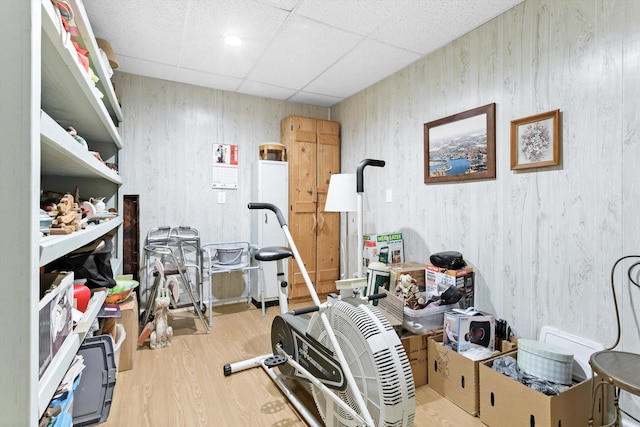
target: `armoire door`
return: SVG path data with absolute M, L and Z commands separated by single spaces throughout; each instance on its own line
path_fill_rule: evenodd
M 287 156 L 289 163 L 289 228 L 294 241 L 310 277 L 315 284 L 316 244 L 316 207 L 317 203 L 316 184 L 316 120 L 304 117 L 290 116 L 282 122 L 282 135 L 287 147 Z M 304 283 L 304 280 L 295 260 L 289 259 L 289 297 L 294 298 L 300 298 L 309 295 Z
M 340 271 L 340 253 L 339 249 L 340 231 L 340 212 L 325 212 L 324 210 L 331 174 L 340 173 L 340 123 L 333 121 L 317 120 L 317 221 L 316 244 L 317 251 L 316 272 L 316 289 L 319 294 L 327 294 L 336 290 L 335 281 L 339 279 Z
M 282 142 L 287 146 L 287 155 L 289 163 L 289 229 L 309 275 L 318 293 L 325 294 L 335 290 L 335 281 L 339 276 L 339 213 L 323 213 L 331 173 L 339 173 L 340 164 L 339 149 L 339 123 L 298 116 L 290 116 L 282 120 L 281 129 Z M 289 297 L 297 299 L 309 296 L 296 260 L 290 259 L 289 264 Z

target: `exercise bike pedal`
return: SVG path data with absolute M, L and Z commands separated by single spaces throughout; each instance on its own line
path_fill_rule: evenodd
M 285 356 L 279 355 L 268 356 L 264 361 L 264 365 L 270 368 L 286 364 L 287 363 L 287 359 Z

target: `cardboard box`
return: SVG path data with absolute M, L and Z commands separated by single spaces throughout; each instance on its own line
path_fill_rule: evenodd
M 395 286 L 399 283 L 401 274 L 409 274 L 412 278 L 416 280 L 416 285 L 419 287 L 420 291 L 425 291 L 425 264 L 416 262 L 404 262 L 400 263 L 392 263 L 387 265 L 391 273 L 390 281 L 391 285 L 391 291 L 395 291 Z
M 539 427 L 576 426 L 586 426 L 590 415 L 591 383 L 590 378 L 574 385 L 556 396 L 548 396 L 529 387 L 501 373 L 494 371 L 491 367 L 497 358 L 493 358 L 480 364 L 479 368 L 480 388 L 480 418 L 482 422 L 492 427 L 532 426 Z M 607 408 L 602 403 L 602 388 L 600 388 L 596 397 L 597 402 L 594 406 L 594 425 L 601 426 L 605 412 L 602 408 Z M 507 354 L 517 358 L 517 351 Z
M 370 262 L 381 262 L 385 264 L 394 264 L 404 262 L 403 242 L 402 233 L 383 233 L 379 234 L 367 234 L 363 236 L 363 264 L 366 268 Z
M 425 283 L 426 291 L 429 296 L 439 293 L 454 285 L 464 294 L 460 304 L 462 308 L 467 308 L 473 306 L 474 302 L 474 275 L 473 268 L 469 266 L 456 270 L 449 270 L 435 266 L 431 264 L 425 264 Z
M 427 349 L 428 335 L 409 335 L 401 338 L 402 343 L 410 363 L 414 379 L 415 387 L 419 387 L 428 383 L 427 360 L 428 351 Z
M 134 361 L 134 355 L 137 348 L 137 341 L 139 334 L 139 319 L 138 306 L 136 293 L 134 290 L 127 299 L 120 304 L 121 314 L 121 318 L 117 319 L 116 323 L 122 325 L 125 330 L 126 336 L 121 345 L 118 366 L 118 372 L 133 369 Z
M 494 315 L 477 314 L 477 315 L 464 314 L 459 312 L 449 311 L 444 314 L 444 332 L 443 344 L 448 348 L 461 353 L 468 351 L 474 348 L 484 347 L 493 352 L 495 348 L 495 326 L 496 320 Z
M 441 394 L 473 416 L 477 416 L 480 411 L 479 392 L 479 366 L 483 361 L 475 361 L 446 347 L 442 344 L 443 336 L 439 335 L 428 338 L 428 375 L 430 387 Z M 515 423 L 510 426 L 520 425 Z M 490 360 L 492 357 L 484 360 Z
M 40 276 L 40 285 L 39 320 L 39 378 L 43 374 L 61 347 L 73 330 L 72 310 L 73 306 L 73 285 L 74 275 L 72 271 L 67 273 L 45 273 Z

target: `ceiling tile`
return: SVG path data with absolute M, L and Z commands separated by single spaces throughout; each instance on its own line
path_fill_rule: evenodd
M 304 92 L 298 92 L 290 98 L 289 97 L 288 101 L 324 107 L 330 107 L 336 104 L 342 100 L 342 98 Z
M 463 35 L 523 0 L 490 0 L 473 2 L 468 0 L 450 0 L 446 1 L 434 0 L 422 0 L 413 2 L 399 14 L 394 16 L 381 28 L 375 31 L 371 36 L 375 39 L 425 55 L 437 49 Z
M 257 1 L 257 2 L 272 6 L 288 11 L 292 11 L 296 5 L 299 1 L 300 0 L 254 0 Z
M 238 88 L 236 92 L 257 96 L 281 100 L 285 100 L 297 92 L 294 90 L 250 81 L 244 80 Z
M 288 12 L 256 2 L 249 7 L 243 2 L 229 0 L 219 1 L 192 0 L 190 9 L 185 26 L 183 42 L 181 44 L 181 53 L 180 66 L 191 69 L 241 78 L 245 76 L 271 42 L 288 16 Z M 235 47 L 227 46 L 223 40 L 226 35 L 236 35 L 242 39 L 242 45 Z
M 191 70 L 183 68 L 178 68 L 176 71 L 176 80 L 184 83 L 188 83 L 200 86 L 229 91 L 235 91 L 241 82 L 239 78 L 234 78 L 195 70 Z
M 119 56 L 118 59 L 120 65 L 117 71 L 124 71 L 131 74 L 141 75 L 156 78 L 173 81 L 176 77 L 176 67 L 172 65 L 160 64 L 136 58 L 124 56 Z
M 307 92 L 320 93 L 340 97 L 348 97 L 366 88 L 421 58 L 418 54 L 384 44 L 374 40 L 365 40 L 325 72 L 304 88 Z
M 410 0 L 378 0 L 356 1 L 334 0 L 302 0 L 295 10 L 295 13 L 327 24 L 347 31 L 357 33 L 363 35 L 368 35 L 384 23 L 410 3 Z
M 292 15 L 287 21 L 284 27 L 274 42 L 268 49 L 248 75 L 250 80 L 293 89 L 299 89 L 316 77 L 358 43 L 362 38 L 310 20 Z
M 180 52 L 180 35 L 182 31 L 188 3 L 181 1 L 163 1 L 161 6 L 155 5 L 149 8 L 149 2 L 145 0 L 112 0 L 108 1 L 94 0 L 86 0 L 84 4 L 91 23 L 94 34 L 109 41 L 117 58 L 121 55 L 138 58 L 162 64 L 177 65 Z

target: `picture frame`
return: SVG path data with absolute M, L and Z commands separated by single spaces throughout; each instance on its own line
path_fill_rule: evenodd
M 495 103 L 489 104 L 433 121 L 424 124 L 424 184 L 433 183 L 453 182 L 495 178 L 496 174 L 495 131 Z
M 554 110 L 511 121 L 510 137 L 511 141 L 511 170 L 517 170 L 560 165 L 560 109 Z

